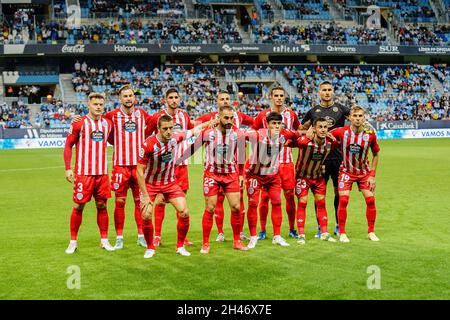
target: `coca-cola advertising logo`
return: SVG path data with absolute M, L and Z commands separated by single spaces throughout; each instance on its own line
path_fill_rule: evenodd
M 61 51 L 63 52 L 61 53 L 84 53 L 85 51 L 85 45 L 77 44 L 79 45 L 67 45 L 67 44 L 63 46 Z

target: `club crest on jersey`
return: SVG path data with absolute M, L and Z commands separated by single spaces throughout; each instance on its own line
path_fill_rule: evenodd
M 361 146 L 357 144 L 350 144 L 348 149 L 351 154 L 360 154 L 361 152 Z
M 204 187 L 204 193 L 207 194 L 209 193 L 209 187 Z
M 141 114 L 140 110 L 136 110 L 135 115 L 136 117 L 140 117 L 141 115 Z
M 336 107 L 332 107 L 334 108 L 332 109 L 334 112 L 338 112 L 340 110 Z
M 370 137 L 369 138 L 369 134 L 364 134 L 362 138 L 365 142 L 368 142 Z
M 102 122 L 103 127 L 107 127 L 108 124 L 106 120 L 104 118 Z
M 340 182 L 339 185 L 339 189 L 343 189 L 345 184 L 343 183 L 345 182 Z
M 176 140 L 172 138 L 169 143 L 171 146 L 175 147 L 177 145 L 177 141 Z
M 102 142 L 104 140 L 105 136 L 103 132 L 101 131 L 96 130 L 91 133 L 90 138 L 95 142 Z
M 135 132 L 137 128 L 137 127 L 136 123 L 131 120 L 130 120 L 126 122 L 125 122 L 123 126 L 124 130 L 127 132 Z
M 329 125 L 329 128 L 333 127 L 335 124 L 335 119 L 332 118 L 328 116 L 325 117 L 325 118 L 327 121 Z
M 76 196 L 77 200 L 82 200 L 83 198 L 83 194 L 81 193 L 77 193 Z
M 321 109 L 316 109 L 315 112 L 317 113 L 321 112 Z
M 248 194 L 251 195 L 255 192 L 254 188 L 250 187 L 249 189 L 248 187 Z
M 159 147 L 155 145 L 153 148 L 154 152 L 156 152 L 160 151 L 160 148 Z
M 142 159 L 144 156 L 145 152 L 144 148 L 140 148 L 139 151 L 139 155 Z
M 237 139 L 237 134 L 235 133 L 231 133 L 230 136 L 230 140 L 232 141 L 236 141 Z
M 215 139 L 215 134 L 214 133 L 210 133 L 209 138 L 210 142 L 213 142 Z
M 119 189 L 120 185 L 118 183 L 114 183 L 114 185 L 113 186 L 115 190 Z
M 281 135 L 279 139 L 279 141 L 282 145 L 283 144 L 286 142 L 285 137 L 286 136 Z

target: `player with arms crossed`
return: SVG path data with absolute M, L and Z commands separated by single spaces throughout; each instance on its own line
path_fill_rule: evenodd
M 112 123 L 102 116 L 104 109 L 105 98 L 103 94 L 97 93 L 91 93 L 88 98 L 88 107 L 89 111 L 88 115 L 81 117 L 81 120 L 71 125 L 70 131 L 67 137 L 64 150 L 64 158 L 66 173 L 66 180 L 73 184 L 73 198 L 74 204 L 71 215 L 70 224 L 71 240 L 68 247 L 65 252 L 70 255 L 75 252 L 77 248 L 77 237 L 80 226 L 82 222 L 82 215 L 85 204 L 94 196 L 97 212 L 97 223 L 100 230 L 101 240 L 101 246 L 108 251 L 114 251 L 114 247 L 112 247 L 108 240 L 108 225 L 109 221 L 106 203 L 111 194 L 107 170 L 107 162 L 106 158 L 107 148 L 107 142 L 112 130 Z M 76 150 L 75 171 L 71 170 L 72 149 L 75 144 Z
M 340 195 L 338 214 L 339 214 L 340 242 L 350 242 L 346 232 L 347 207 L 350 193 L 353 183 L 356 182 L 365 199 L 366 205 L 366 216 L 368 224 L 368 238 L 373 241 L 379 241 L 379 238 L 375 235 L 374 230 L 376 218 L 376 210 L 374 194 L 376 183 L 375 177 L 379 156 L 380 150 L 375 132 L 370 129 L 365 129 L 366 115 L 365 110 L 359 106 L 353 106 L 350 111 L 350 117 L 351 125 L 333 130 L 330 132 L 339 142 L 342 150 L 343 160 L 340 170 L 339 177 L 339 197 Z M 369 166 L 368 156 L 369 148 L 372 152 L 373 156 L 371 166 Z
M 224 214 L 224 210 L 223 205 L 225 197 L 223 192 L 220 188 L 218 195 L 218 198 L 216 206 L 214 215 L 216 224 L 218 229 L 218 234 L 216 240 L 217 242 L 221 242 L 225 241 L 225 237 L 223 229 Z M 242 125 L 251 127 L 253 125 L 254 119 L 244 113 L 235 110 L 234 119 L 234 126 L 239 129 L 240 129 Z M 240 191 L 240 203 L 241 221 L 241 225 L 240 240 L 247 240 L 247 238 L 242 231 L 243 229 L 245 214 L 244 197 L 243 193 L 244 189 L 242 184 Z M 229 92 L 224 91 L 220 91 L 217 97 L 217 108 L 219 109 L 223 106 L 231 106 L 231 101 Z M 198 124 L 218 118 L 218 112 L 211 112 L 199 117 L 195 121 L 196 125 Z M 239 166 L 239 175 L 243 177 L 243 166 Z
M 282 150 L 286 141 L 295 137 L 295 132 L 281 129 L 283 119 L 280 113 L 274 112 L 269 112 L 266 117 L 268 128 L 256 131 L 248 132 L 246 135 L 253 149 L 252 154 L 247 162 L 246 169 L 246 182 L 248 198 L 248 210 L 247 215 L 250 233 L 250 241 L 247 248 L 254 249 L 258 239 L 256 232 L 258 214 L 257 213 L 261 193 L 263 190 L 268 193 L 272 206 L 271 218 L 273 227 L 273 238 L 272 243 L 285 247 L 290 245 L 281 237 L 280 232 L 282 220 L 281 197 L 281 179 L 279 173 L 279 168 L 280 150 Z
M 349 115 L 349 109 L 346 107 L 334 101 L 334 89 L 331 82 L 327 81 L 324 81 L 319 84 L 318 94 L 320 98 L 320 103 L 309 110 L 302 120 L 302 129 L 306 130 L 312 126 L 315 120 L 319 118 L 325 118 L 329 124 L 328 131 L 339 127 L 343 127 L 347 118 Z M 342 155 L 340 149 L 338 148 L 331 151 L 324 162 L 325 168 L 324 178 L 326 185 L 330 177 L 331 177 L 333 183 L 335 196 L 334 201 L 336 225 L 334 232 L 339 237 L 338 215 L 339 198 L 338 185 L 339 168 L 342 161 Z M 321 232 L 320 221 L 318 221 L 319 226 L 316 238 L 320 237 Z M 317 207 L 316 212 L 318 217 Z
M 288 217 L 290 231 L 289 232 L 289 236 L 293 238 L 299 237 L 295 228 L 295 222 L 296 208 L 294 196 L 295 180 L 294 167 L 291 148 L 283 146 L 280 152 L 280 163 L 279 172 L 282 187 L 286 201 L 286 210 Z M 256 130 L 269 128 L 266 117 L 270 112 L 277 112 L 281 114 L 283 119 L 282 128 L 295 131 L 299 129 L 300 123 L 297 114 L 284 106 L 285 100 L 285 90 L 281 87 L 274 87 L 271 91 L 270 96 L 272 103 L 272 108 L 264 110 L 256 117 L 253 127 Z M 263 192 L 259 210 L 260 214 L 260 223 L 261 229 L 259 237 L 259 241 L 266 238 L 266 224 L 268 212 L 268 203 L 270 199 L 267 192 Z
M 184 247 L 184 243 L 190 224 L 188 209 L 185 194 L 176 180 L 175 175 L 175 161 L 179 146 L 185 140 L 200 133 L 201 129 L 206 126 L 200 126 L 188 131 L 173 134 L 174 124 L 171 116 L 163 115 L 158 118 L 158 133 L 145 140 L 140 151 L 137 169 L 137 174 L 139 186 L 142 193 L 141 200 L 141 206 L 143 222 L 143 229 L 147 247 L 144 258 L 151 258 L 155 252 L 155 247 L 153 243 L 153 230 L 152 217 L 154 204 L 153 203 L 157 194 L 161 194 L 164 200 L 172 204 L 176 211 L 178 219 L 177 230 L 177 238 L 176 253 L 186 257 L 191 255 Z
M 310 139 L 303 135 L 295 141 L 288 144 L 291 147 L 295 147 L 299 148 L 299 153 L 296 165 L 296 187 L 295 191 L 298 198 L 297 217 L 298 235 L 298 244 L 306 244 L 305 230 L 306 209 L 308 198 L 308 191 L 311 190 L 314 196 L 316 208 L 316 213 L 321 229 L 321 239 L 325 241 L 336 242 L 328 232 L 326 202 L 325 204 L 326 186 L 326 181 L 322 174 L 322 166 L 328 155 L 339 146 L 336 140 L 327 137 L 328 131 L 328 120 L 325 118 L 316 118 L 313 123 L 313 129 L 314 137 Z
M 146 131 L 147 136 L 157 133 L 158 127 L 157 129 L 158 120 L 163 114 L 171 117 L 174 125 L 173 130 L 173 134 L 175 134 L 189 130 L 195 127 L 186 111 L 180 109 L 180 95 L 176 88 L 169 88 L 165 94 L 167 108 L 160 111 L 154 114 L 149 121 L 149 125 Z M 155 234 L 154 243 L 155 247 L 159 246 L 161 242 L 161 233 L 162 225 L 165 215 L 165 203 L 157 200 L 155 204 Z M 183 192 L 186 194 L 189 188 L 188 167 L 188 160 L 184 160 L 176 164 L 175 171 L 175 177 Z M 187 141 L 185 140 L 179 144 L 176 158 L 179 158 L 183 154 L 187 147 Z M 193 245 L 186 237 L 184 245 Z

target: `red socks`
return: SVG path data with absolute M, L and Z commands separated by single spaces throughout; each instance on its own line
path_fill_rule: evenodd
M 108 236 L 109 216 L 108 218 L 107 208 L 98 208 L 97 206 L 97 222 L 100 232 L 102 240 L 103 239 L 107 238 Z
M 154 230 L 153 226 L 152 221 L 151 219 L 147 220 L 143 220 L 143 229 L 144 237 L 146 241 L 147 245 L 147 249 L 152 249 L 154 250 L 155 248 L 153 244 L 153 234 Z
M 272 203 L 272 211 L 271 216 L 273 227 L 273 235 L 275 236 L 280 235 L 280 232 L 282 220 L 282 215 L 281 202 L 277 203 Z
M 213 212 L 209 212 L 206 210 L 205 210 L 203 215 L 202 222 L 202 228 L 203 240 L 203 244 L 205 244 L 209 243 L 209 240 L 211 231 L 213 224 L 213 217 L 214 213 Z
M 118 201 L 116 198 L 115 204 L 114 215 L 114 219 L 116 234 L 118 236 L 122 236 L 123 234 L 124 225 L 125 217 L 125 202 L 122 201 Z
M 241 226 L 240 230 L 241 234 L 243 232 L 243 228 L 245 223 L 245 211 L 244 196 L 243 191 L 244 193 L 244 189 L 241 189 L 240 192 L 240 204 L 241 222 L 240 220 Z
M 321 231 L 321 233 L 327 233 L 328 231 L 327 224 L 328 226 L 327 219 L 327 213 L 325 199 L 321 199 L 323 200 L 316 200 L 315 202 L 317 210 L 316 212 L 317 216 L 317 219 L 319 223 Z
M 256 231 L 258 216 L 257 212 L 258 208 L 258 202 L 260 193 L 258 191 L 257 194 L 249 195 L 248 198 L 248 205 L 247 218 L 250 234 L 250 236 L 256 236 Z
M 340 233 L 343 234 L 347 233 L 346 232 L 345 228 L 346 224 L 347 214 L 347 207 L 349 199 L 349 196 L 341 196 L 340 195 L 339 200 L 338 217 Z
M 184 246 L 184 242 L 189 229 L 190 224 L 190 220 L 189 216 L 184 218 L 182 217 L 177 213 L 178 222 L 177 225 L 177 248 L 182 247 Z
M 304 228 L 305 224 L 306 216 L 306 209 L 307 203 L 298 201 L 298 205 L 297 212 L 297 216 L 296 218 L 297 220 L 298 234 L 305 234 Z
M 296 208 L 295 203 L 294 194 L 293 190 L 288 190 L 284 192 L 284 194 L 286 201 L 286 210 L 288 217 L 290 230 L 294 230 L 295 228 L 295 224 Z
M 240 234 L 241 226 L 240 228 L 241 222 L 241 214 L 239 211 L 233 212 L 232 210 L 231 215 L 231 222 L 233 233 L 233 240 L 235 241 L 239 241 L 240 239 Z
M 142 214 L 140 208 L 140 201 L 138 200 L 139 201 L 135 201 L 135 211 L 134 209 L 135 220 L 137 227 L 138 235 L 142 235 L 143 234 L 142 225 Z
M 263 191 L 261 195 L 260 203 L 259 207 L 260 221 L 260 227 L 261 231 L 266 231 L 267 218 L 269 209 L 268 205 L 270 197 L 267 191 Z
M 365 198 L 365 199 L 367 207 L 366 208 L 366 216 L 368 224 L 368 233 L 373 232 L 374 232 L 375 223 L 376 219 L 376 213 L 375 198 L 372 196 Z
M 80 226 L 82 222 L 82 214 L 83 210 L 78 210 L 74 208 L 73 207 L 70 221 L 70 226 L 71 240 L 77 240 L 77 237 Z
M 225 197 L 224 193 L 222 192 L 221 191 L 218 195 L 217 203 L 216 204 L 215 211 L 214 215 L 216 224 L 217 225 L 218 233 L 224 233 L 223 229 L 224 213 L 224 209 L 223 205 Z
M 165 216 L 165 205 L 155 205 L 155 236 L 156 236 L 160 237 L 161 235 L 162 224 Z

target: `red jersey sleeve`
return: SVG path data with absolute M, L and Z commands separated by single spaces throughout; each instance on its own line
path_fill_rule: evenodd
M 338 140 L 342 140 L 343 135 L 345 130 L 346 130 L 346 127 L 338 127 L 340 128 L 336 128 L 330 131 L 331 134 Z
M 258 130 L 264 128 L 263 123 L 263 119 L 264 117 L 262 113 L 263 112 L 259 113 L 255 119 L 253 124 L 253 128 L 254 130 Z
M 64 155 L 65 169 L 67 170 L 71 169 L 72 151 L 73 146 L 78 142 L 81 130 L 83 124 L 82 120 L 72 124 L 70 128 L 69 133 L 66 138 L 66 141 L 64 149 Z
M 377 139 L 377 137 L 375 133 L 371 133 L 372 137 L 370 146 L 372 151 L 372 153 L 379 153 L 380 149 Z
M 297 114 L 295 113 L 297 112 L 291 111 L 291 113 L 293 117 L 294 121 L 293 122 L 293 130 L 298 130 L 299 126 L 300 126 L 300 122 Z
M 147 125 L 145 131 L 145 136 L 148 137 L 152 135 L 157 133 L 157 125 L 159 116 L 159 112 L 155 114 L 154 114 L 148 118 Z
M 105 118 L 111 121 L 113 121 L 113 117 L 115 113 L 115 110 L 111 110 L 113 111 L 108 112 L 104 115 L 102 116 Z
M 142 146 L 139 151 L 139 154 L 138 163 L 143 165 L 147 165 L 148 161 L 149 161 L 149 157 L 152 152 L 151 150 L 153 149 L 153 142 L 149 139 L 147 139 L 142 145 Z
M 213 115 L 212 113 L 208 113 L 206 114 L 205 114 L 195 119 L 195 123 L 200 123 L 198 124 L 210 121 L 212 119 Z
M 238 114 L 241 118 L 242 119 L 241 123 L 246 126 L 252 127 L 254 123 L 255 119 L 245 114 L 246 113 L 239 112 Z

